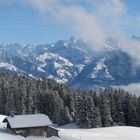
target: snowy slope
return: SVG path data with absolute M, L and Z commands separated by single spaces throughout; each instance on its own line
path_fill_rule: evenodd
M 0 68 L 4 68 L 8 70 L 15 71 L 16 73 L 17 69 L 14 65 L 2 62 L 0 62 Z
M 105 60 L 105 58 L 104 58 L 100 60 L 95 64 L 97 65 L 93 68 L 92 72 L 88 75 L 89 78 L 94 79 L 102 79 L 103 80 L 104 79 L 109 80 L 107 79 L 113 80 L 114 80 L 114 79 L 109 72 L 107 67 L 104 62 Z
M 78 74 L 74 80 L 70 82 L 70 86 L 74 86 L 73 87 L 86 89 L 95 87 L 96 86 L 104 86 L 102 87 L 108 86 L 117 85 L 115 86 L 126 85 L 133 83 L 139 83 L 140 81 L 140 74 L 139 76 L 140 70 L 140 66 L 134 66 L 134 63 L 132 58 L 126 53 L 119 50 L 113 50 L 106 52 L 105 52 L 101 55 L 98 57 L 93 59 L 92 62 L 85 66 L 83 70 Z
M 63 139 L 64 138 L 65 140 L 69 139 L 67 140 L 139 140 L 140 138 L 140 128 L 132 127 L 108 127 L 110 128 L 105 128 L 89 129 L 61 129 L 60 133 Z
M 55 43 L 48 45 L 50 44 L 36 46 L 36 50 L 37 51 L 33 52 L 34 59 L 33 61 L 38 64 L 38 66 L 45 70 L 48 75 L 45 77 L 50 78 L 52 78 L 59 82 L 65 83 L 70 81 L 72 80 L 82 71 L 86 64 L 90 62 L 91 60 L 91 55 L 88 54 L 85 47 L 85 49 L 81 48 L 81 45 L 78 44 L 78 41 L 73 38 L 72 38 L 68 40 L 61 40 Z
M 62 57 L 59 55 L 54 53 L 46 52 L 44 54 L 40 55 L 37 58 L 36 56 L 36 60 L 40 68 L 43 69 L 47 74 L 48 72 L 47 78 L 51 78 L 56 80 L 57 81 L 61 81 L 63 83 L 67 82 L 78 74 L 81 69 L 79 66 L 75 65 L 67 59 Z

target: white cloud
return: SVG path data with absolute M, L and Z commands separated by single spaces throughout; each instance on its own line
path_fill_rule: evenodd
M 125 38 L 120 38 L 120 46 L 121 44 L 120 49 L 123 50 L 125 52 L 127 52 L 134 60 L 134 64 L 133 62 L 134 66 L 136 66 L 140 65 L 140 57 L 139 52 L 140 54 L 140 40 L 131 39 Z
M 44 13 L 48 12 L 52 12 L 51 15 L 52 13 L 53 15 L 53 11 L 54 13 L 56 6 L 57 8 L 58 0 L 24 0 L 25 2 L 36 8 L 41 12 L 46 12 Z
M 133 40 L 128 40 L 128 33 L 127 33 L 130 28 L 134 30 L 140 29 L 140 17 L 138 16 L 133 16 L 129 14 L 127 7 L 124 2 L 123 0 L 77 0 L 79 1 L 73 0 L 23 0 L 24 3 L 36 9 L 42 14 L 45 16 L 47 20 L 51 19 L 52 20 L 56 20 L 56 22 L 60 22 L 60 23 L 68 25 L 76 32 L 77 36 L 91 43 L 93 45 L 91 45 L 93 50 L 99 50 L 103 48 L 107 38 L 112 37 L 117 39 L 122 43 L 120 47 L 122 50 L 128 53 L 132 56 L 137 60 L 137 63 L 140 63 L 140 58 L 138 54 L 139 52 L 140 54 L 140 43 Z M 5 2 L 11 2 L 11 0 L 0 0 L 0 3 Z M 19 2 L 18 0 L 14 0 L 14 1 Z M 79 4 L 79 3 L 83 3 L 84 4 Z
M 129 93 L 134 94 L 140 96 L 140 83 L 135 83 L 131 84 L 122 86 L 112 86 L 115 88 L 120 88 L 125 90 L 126 91 L 131 92 Z
M 46 14 L 49 13 L 53 19 L 60 21 L 58 22 L 66 23 L 66 25 L 69 21 L 69 23 L 75 31 L 78 36 L 79 37 L 91 43 L 93 47 L 92 48 L 93 50 L 97 50 L 102 49 L 104 45 L 107 38 L 110 37 L 119 38 L 122 36 L 123 39 L 126 34 L 127 27 L 129 27 L 132 22 L 130 22 L 131 20 L 135 21 L 136 19 L 131 17 L 127 12 L 127 8 L 125 4 L 124 4 L 122 0 L 87 0 L 86 2 L 83 0 L 76 1 L 72 0 L 26 0 L 24 1 L 36 8 L 42 13 L 42 12 Z M 78 2 L 80 3 L 86 3 L 92 7 L 92 10 L 90 10 L 85 6 L 78 4 Z
M 94 16 L 83 11 L 80 11 L 76 12 L 76 13 L 74 17 L 74 21 L 75 23 L 74 28 L 78 36 L 79 37 L 83 39 L 91 44 L 92 47 L 93 45 L 93 50 L 97 51 L 101 49 L 102 49 L 103 45 L 104 44 L 106 40 L 106 36 L 104 32 L 104 31 L 100 25 L 100 24 L 97 19 L 96 16 Z

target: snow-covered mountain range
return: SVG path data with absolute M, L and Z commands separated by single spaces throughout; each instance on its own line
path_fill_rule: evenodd
M 134 67 L 133 63 L 133 59 L 126 53 L 119 50 L 115 41 L 112 41 L 105 45 L 104 51 L 98 52 L 91 52 L 89 45 L 81 40 L 77 40 L 72 37 L 68 40 L 61 40 L 55 43 L 49 44 L 43 44 L 35 46 L 31 45 L 23 45 L 15 43 L 15 44 L 0 45 L 0 72 L 8 72 L 14 74 L 24 74 L 34 78 L 53 78 L 59 82 L 66 83 L 74 87 L 86 88 L 98 85 L 108 86 L 109 85 L 125 85 L 131 83 L 140 82 L 140 67 Z

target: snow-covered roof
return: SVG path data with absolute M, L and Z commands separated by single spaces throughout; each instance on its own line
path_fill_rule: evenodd
M 9 123 L 12 129 L 13 128 L 23 128 L 34 127 L 47 126 L 52 124 L 52 123 L 47 115 L 41 114 L 35 114 L 31 115 L 16 115 L 12 117 L 12 116 L 7 117 L 5 118 Z

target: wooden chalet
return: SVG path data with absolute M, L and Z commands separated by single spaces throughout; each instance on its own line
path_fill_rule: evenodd
M 14 117 L 14 115 L 7 117 L 2 121 L 5 123 L 7 123 L 7 128 L 10 133 L 15 134 L 16 134 L 24 136 L 46 136 L 44 137 L 58 136 L 58 130 L 56 128 L 52 127 L 52 123 L 47 115 L 41 114 L 35 114 L 31 115 L 15 115 Z

